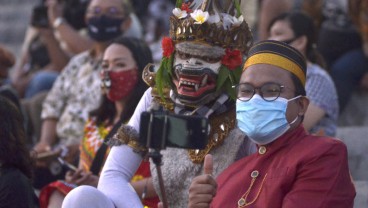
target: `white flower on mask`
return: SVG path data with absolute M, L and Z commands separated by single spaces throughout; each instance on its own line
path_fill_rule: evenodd
M 240 15 L 237 19 L 234 15 L 233 20 L 233 25 L 235 26 L 239 26 L 244 20 L 244 18 L 242 14 L 241 17 Z
M 220 16 L 217 14 L 213 14 L 215 15 L 210 15 L 208 21 L 210 24 L 215 23 L 221 22 L 220 21 Z
M 209 14 L 208 12 L 204 12 L 201 10 L 195 10 L 194 12 L 190 14 L 192 18 L 196 21 L 194 24 L 202 24 L 208 20 L 209 18 Z
M 229 14 L 224 13 L 222 14 L 223 18 L 223 25 L 224 29 L 228 29 L 232 26 L 238 26 L 244 21 L 244 17 L 242 15 L 237 18 L 237 17 L 229 15 Z
M 225 13 L 222 13 L 223 21 L 222 19 L 223 23 L 223 28 L 226 30 L 228 30 L 231 26 L 233 23 L 233 16 L 230 15 Z
M 172 13 L 179 19 L 185 18 L 187 16 L 187 12 L 184 10 L 178 9 L 180 8 L 177 8 L 173 9 Z

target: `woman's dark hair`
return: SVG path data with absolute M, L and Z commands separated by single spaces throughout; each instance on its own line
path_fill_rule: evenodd
M 22 115 L 18 109 L 11 101 L 4 97 L 0 96 L 0 148 L 0 162 L 2 163 L 1 167 L 13 167 L 18 169 L 29 178 L 32 179 L 32 166 L 33 162 L 31 158 L 30 153 L 26 145 L 26 139 L 25 130 L 23 124 L 23 119 Z
M 139 39 L 128 37 L 122 37 L 113 41 L 112 44 L 118 44 L 122 45 L 126 47 L 130 50 L 138 68 L 138 80 L 136 86 L 130 94 L 125 104 L 123 111 L 121 115 L 121 121 L 126 122 L 130 119 L 140 99 L 148 87 L 146 83 L 142 80 L 142 72 L 146 65 L 153 62 L 152 54 L 150 49 L 144 41 Z M 111 124 L 113 123 L 114 117 L 116 113 L 114 102 L 111 101 L 104 95 L 102 99 L 102 102 L 99 108 L 91 112 L 90 115 L 96 117 L 98 125 L 106 121 L 106 120 Z
M 317 51 L 316 44 L 317 36 L 315 27 L 312 18 L 306 14 L 302 12 L 291 12 L 289 13 L 283 13 L 273 19 L 270 23 L 268 27 L 268 31 L 270 31 L 272 26 L 278 21 L 288 21 L 292 30 L 294 33 L 294 37 L 306 36 L 307 40 L 306 51 L 306 58 L 310 61 L 319 65 L 323 68 L 327 67 L 326 66 L 325 62 L 321 54 Z

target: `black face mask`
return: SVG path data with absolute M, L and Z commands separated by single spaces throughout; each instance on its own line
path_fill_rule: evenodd
M 90 18 L 87 23 L 89 36 L 93 39 L 99 42 L 103 42 L 111 40 L 121 35 L 122 34 L 121 25 L 124 20 L 123 18 L 113 18 L 102 15 L 102 16 Z

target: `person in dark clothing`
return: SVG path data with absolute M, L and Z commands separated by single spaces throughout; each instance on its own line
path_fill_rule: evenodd
M 32 160 L 26 145 L 26 141 L 22 115 L 16 106 L 11 101 L 4 97 L 0 96 L 0 154 L 0 207 L 34 208 L 39 207 L 37 198 L 31 184 L 32 174 Z

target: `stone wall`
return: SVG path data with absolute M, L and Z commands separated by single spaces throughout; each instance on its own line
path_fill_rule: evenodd
M 21 47 L 25 34 L 26 29 L 30 19 L 31 11 L 33 6 L 38 3 L 38 0 L 0 0 L 0 43 L 6 46 L 10 50 L 18 57 L 20 53 Z

